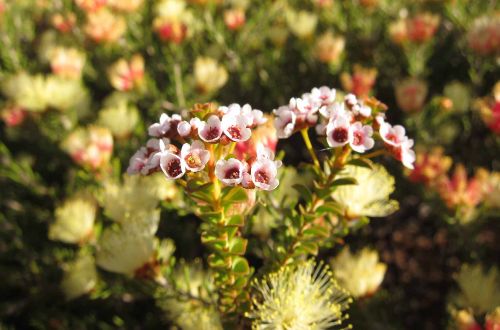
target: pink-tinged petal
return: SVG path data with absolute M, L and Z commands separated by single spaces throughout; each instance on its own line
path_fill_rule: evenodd
M 160 166 L 165 175 L 169 179 L 177 179 L 181 177 L 185 174 L 185 165 L 181 158 L 173 153 L 167 152 L 161 153 L 160 162 Z
M 191 124 L 186 121 L 182 121 L 177 125 L 177 129 L 178 133 L 181 137 L 185 137 L 188 136 L 191 132 Z
M 206 122 L 200 122 L 198 130 L 199 136 L 203 141 L 208 142 L 215 142 L 219 140 L 223 132 L 222 130 L 221 123 L 220 119 L 215 115 L 211 115 Z
M 244 165 L 238 160 L 234 158 L 230 158 L 232 159 L 226 160 L 220 159 L 222 160 L 217 161 L 215 169 L 215 173 L 218 179 L 227 185 L 237 185 L 241 183 L 243 178 L 244 169 Z

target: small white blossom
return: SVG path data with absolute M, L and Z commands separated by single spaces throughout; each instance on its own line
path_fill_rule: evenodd
M 393 126 L 388 123 L 384 122 L 380 126 L 379 132 L 381 137 L 386 144 L 393 146 L 398 146 L 405 140 L 406 136 L 406 132 L 404 127 L 400 125 Z
M 242 162 L 235 158 L 233 158 L 226 160 L 220 159 L 216 164 L 215 171 L 216 177 L 220 180 L 225 184 L 230 186 L 237 185 L 241 183 L 243 179 L 243 174 L 245 171 L 245 167 Z
M 183 137 L 188 137 L 191 132 L 191 128 L 192 128 L 191 124 L 186 121 L 182 121 L 178 124 L 177 129 L 177 131 L 180 136 Z
M 330 147 L 338 147 L 346 145 L 349 141 L 349 134 L 350 124 L 349 119 L 345 116 L 339 116 L 335 119 L 330 121 L 327 126 L 326 129 L 327 138 L 327 142 Z
M 211 115 L 206 122 L 200 122 L 198 126 L 199 137 L 206 142 L 215 142 L 219 140 L 223 132 L 220 119 L 215 115 Z
M 227 137 L 233 141 L 238 142 L 243 142 L 248 140 L 251 136 L 251 130 L 247 127 L 248 123 L 248 118 L 242 115 L 236 115 L 228 114 L 223 116 L 221 126 L 224 133 Z
M 160 154 L 160 166 L 162 170 L 168 179 L 177 179 L 181 177 L 185 174 L 186 169 L 185 164 L 179 156 L 173 153 L 167 151 Z
M 187 169 L 193 172 L 197 172 L 203 170 L 210 158 L 210 152 L 205 149 L 203 142 L 197 140 L 190 145 L 187 143 L 182 146 L 181 153 L 181 157 Z
M 277 131 L 277 136 L 281 139 L 290 137 L 293 133 L 295 127 L 296 119 L 296 115 L 290 109 L 288 106 L 282 106 L 273 112 L 276 116 L 275 121 L 275 127 Z
M 127 169 L 127 173 L 133 175 L 131 174 L 136 174 L 140 173 L 144 166 L 145 166 L 148 159 L 148 155 L 147 148 L 143 147 L 140 148 L 140 149 L 136 151 L 129 161 L 129 165 Z
M 336 90 L 332 88 L 331 90 L 328 86 L 323 86 L 319 88 L 313 88 L 311 91 L 311 97 L 320 102 L 321 106 L 328 106 L 332 104 L 335 100 L 336 94 Z
M 371 136 L 373 135 L 373 130 L 371 126 L 367 125 L 363 126 L 361 122 L 356 122 L 350 126 L 349 131 L 349 143 L 352 149 L 357 152 L 362 153 L 374 147 L 374 140 Z

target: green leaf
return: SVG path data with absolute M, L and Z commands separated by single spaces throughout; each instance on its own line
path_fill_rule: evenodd
M 245 189 L 241 187 L 225 187 L 222 191 L 222 202 L 224 206 L 231 205 L 229 204 L 241 203 L 246 202 L 248 198 Z
M 221 212 L 207 212 L 200 214 L 200 218 L 204 221 L 210 223 L 215 224 L 219 223 L 223 216 L 223 213 Z
M 330 187 L 337 187 L 343 185 L 351 185 L 358 184 L 357 180 L 355 178 L 349 177 L 344 177 L 346 178 L 341 178 L 334 181 L 333 182 Z
M 233 254 L 238 255 L 242 255 L 245 253 L 248 241 L 247 240 L 240 237 L 239 237 L 231 240 L 229 249 L 232 255 Z
M 250 269 L 247 260 L 241 257 L 235 257 L 233 260 L 232 269 L 234 273 L 245 275 L 249 273 L 250 271 Z
M 207 260 L 210 267 L 215 268 L 222 268 L 227 269 L 227 268 L 231 267 L 231 257 L 224 257 L 219 255 L 213 254 L 211 254 L 208 258 Z
M 304 229 L 303 235 L 305 236 L 309 236 L 315 238 L 325 238 L 329 236 L 329 232 L 326 227 L 320 226 L 312 226 L 312 227 L 305 230 Z
M 294 254 L 297 255 L 305 254 L 309 254 L 316 255 L 318 252 L 318 248 L 319 250 L 318 244 L 315 242 L 310 241 L 308 242 L 300 242 Z
M 303 198 L 306 203 L 311 203 L 313 197 L 311 192 L 307 186 L 300 184 L 296 184 L 292 186 L 295 189 L 299 192 L 301 198 Z
M 354 158 L 347 162 L 348 165 L 350 165 L 362 167 L 370 169 L 372 169 L 372 163 L 367 159 L 361 158 L 361 157 L 359 158 Z
M 238 214 L 233 216 L 227 221 L 226 225 L 229 226 L 235 226 L 240 227 L 244 225 L 245 221 L 245 219 L 243 215 Z
M 338 215 L 343 215 L 343 208 L 339 203 L 335 202 L 326 202 L 326 203 L 320 206 L 316 209 L 316 214 L 321 215 L 326 214 L 330 214 L 332 213 Z

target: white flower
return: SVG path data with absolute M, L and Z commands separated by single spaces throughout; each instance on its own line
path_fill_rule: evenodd
M 157 243 L 155 237 L 146 233 L 141 231 L 137 226 L 127 226 L 119 230 L 113 228 L 109 228 L 104 231 L 99 242 L 96 257 L 96 261 L 97 265 L 106 270 L 112 272 L 121 273 L 127 275 L 133 275 L 139 269 L 146 264 L 151 261 L 154 256 Z
M 344 248 L 340 254 L 332 260 L 331 264 L 334 271 L 334 275 L 339 281 L 342 287 L 346 288 L 354 297 L 361 297 L 372 294 L 376 291 L 382 282 L 387 268 L 386 264 L 379 262 L 379 256 L 376 250 L 371 250 L 366 248 L 355 254 L 351 254 L 348 248 Z
M 59 207 L 55 210 L 55 215 L 56 221 L 50 225 L 48 235 L 50 239 L 74 244 L 83 242 L 89 239 L 92 233 L 96 214 L 96 207 L 95 203 L 92 199 L 85 197 L 76 197 L 66 200 L 63 205 Z
M 207 121 L 200 122 L 198 128 L 199 136 L 203 141 L 208 142 L 215 142 L 219 140 L 223 132 L 220 119 L 215 115 L 211 115 Z
M 339 174 L 339 178 L 351 177 L 357 180 L 357 184 L 353 185 L 345 185 L 337 187 L 332 195 L 333 198 L 343 206 L 345 215 L 352 219 L 362 216 L 381 217 L 391 214 L 398 209 L 398 203 L 394 200 L 390 200 L 389 196 L 394 190 L 394 179 L 386 170 L 383 166 L 374 164 L 371 169 L 362 167 L 349 165 Z
M 235 158 L 230 158 L 232 159 L 224 160 L 222 159 L 217 161 L 215 169 L 215 173 L 218 179 L 222 181 L 225 185 L 237 185 L 241 183 L 243 178 L 243 174 L 245 171 L 245 167 L 242 162 Z
M 311 91 L 311 97 L 321 104 L 321 106 L 328 106 L 334 103 L 336 95 L 336 90 L 332 88 L 331 90 L 328 86 L 323 86 L 319 88 L 313 88 Z
M 185 164 L 179 156 L 173 153 L 167 151 L 161 153 L 160 160 L 160 166 L 162 170 L 168 179 L 177 179 L 183 176 L 186 171 Z
M 203 170 L 210 158 L 210 152 L 205 149 L 203 142 L 196 140 L 190 145 L 187 143 L 182 146 L 181 153 L 181 157 L 187 169 L 193 172 L 197 172 Z
M 222 129 L 225 135 L 231 140 L 237 142 L 243 142 L 248 140 L 251 136 L 251 130 L 247 126 L 248 118 L 242 115 L 236 115 L 228 114 L 223 116 L 221 124 Z M 252 117 L 249 118 L 253 121 Z
M 327 126 L 326 129 L 327 138 L 327 142 L 330 147 L 338 147 L 346 145 L 349 141 L 349 134 L 350 124 L 349 119 L 345 116 L 339 116 L 335 119 L 330 121 Z
M 171 119 L 167 114 L 163 113 L 160 117 L 159 122 L 153 124 L 149 126 L 148 130 L 148 134 L 153 137 L 160 137 L 166 134 L 170 129 L 170 123 Z
M 178 123 L 182 121 L 181 115 L 176 114 L 172 115 L 172 118 L 165 113 L 161 115 L 158 123 L 155 123 L 149 126 L 148 130 L 148 134 L 152 137 L 162 137 L 169 133 L 170 129 L 174 129 L 177 127 Z
M 140 148 L 140 149 L 136 151 L 129 161 L 129 165 L 127 169 L 127 173 L 131 175 L 141 173 L 142 170 L 146 164 L 148 160 L 148 153 L 147 148 L 143 147 Z
M 331 272 L 327 266 L 320 265 L 316 267 L 314 261 L 309 261 L 294 267 L 288 267 L 269 275 L 260 282 L 254 282 L 257 296 L 252 299 L 252 310 L 248 315 L 253 321 L 253 329 L 273 329 L 280 330 L 295 329 L 299 330 L 312 329 L 320 330 L 329 329 L 341 324 L 348 316 L 343 314 L 351 300 L 345 291 L 341 289 L 333 278 Z
M 298 120 L 303 121 L 310 125 L 315 125 L 318 119 L 317 113 L 321 105 L 322 104 L 313 98 L 312 98 L 311 94 L 306 93 L 300 98 L 291 98 L 289 102 L 289 107 L 296 115 Z
M 296 116 L 293 111 L 292 112 L 288 106 L 282 106 L 277 109 L 273 111 L 276 116 L 275 121 L 275 127 L 277 131 L 277 136 L 281 139 L 290 137 L 293 133 L 295 126 L 296 120 Z
M 361 122 L 356 122 L 350 126 L 349 131 L 349 143 L 352 149 L 360 153 L 364 153 L 367 150 L 373 148 L 374 144 L 374 139 L 372 138 L 373 130 L 371 126 L 367 125 L 363 126 Z
M 277 178 L 277 166 L 275 162 L 271 160 L 267 159 L 258 159 L 252 164 L 251 169 L 251 177 L 253 182 L 255 186 L 261 189 L 270 191 L 275 189 L 279 185 L 279 181 Z
M 385 143 L 391 146 L 400 146 L 403 141 L 405 140 L 406 136 L 406 132 L 404 127 L 400 125 L 395 125 L 394 127 L 388 123 L 384 122 L 380 126 L 379 132 L 381 137 Z
M 416 156 L 414 150 L 412 150 L 414 143 L 413 139 L 410 139 L 406 138 L 400 145 L 399 147 L 393 149 L 393 153 L 394 151 L 396 159 L 400 160 L 404 166 L 410 169 L 414 169 L 413 163 L 415 162 L 416 158 Z
M 252 109 L 250 105 L 246 104 L 242 106 L 236 103 L 234 103 L 227 106 L 223 106 L 219 107 L 219 111 L 220 111 L 225 115 L 239 116 L 243 116 L 245 118 L 247 126 L 251 126 L 253 122 Z
M 192 127 L 191 124 L 186 121 L 182 121 L 178 124 L 177 129 L 177 131 L 180 136 L 183 137 L 188 137 L 191 132 Z

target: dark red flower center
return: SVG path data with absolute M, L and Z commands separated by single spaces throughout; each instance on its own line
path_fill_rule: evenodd
M 228 128 L 227 131 L 233 139 L 241 139 L 242 134 L 241 133 L 240 127 L 236 126 L 232 126 Z
M 179 159 L 173 159 L 169 161 L 167 165 L 167 173 L 172 177 L 176 177 L 182 173 L 181 163 Z
M 353 142 L 351 142 L 355 145 L 361 145 L 363 143 L 364 137 L 362 132 L 360 131 L 355 131 L 353 134 Z
M 267 173 L 262 169 L 257 171 L 256 171 L 255 175 L 255 179 L 256 181 L 261 183 L 268 184 L 270 179 Z
M 348 140 L 348 131 L 346 128 L 342 127 L 338 127 L 333 130 L 332 135 L 333 139 L 337 142 L 342 143 Z
M 241 176 L 240 175 L 239 167 L 234 167 L 227 169 L 225 172 L 225 179 L 237 179 Z

